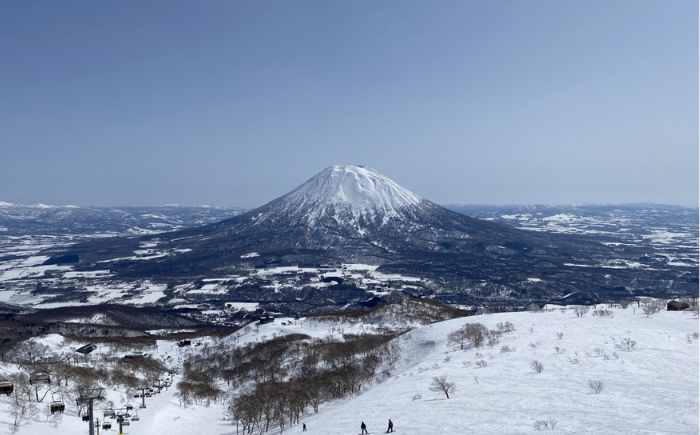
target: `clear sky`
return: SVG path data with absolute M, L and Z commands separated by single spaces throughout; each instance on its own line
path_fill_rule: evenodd
M 458 1 L 303 1 L 4 1 L 0 5 L 0 201 L 25 204 L 120 206 L 178 204 L 255 207 L 280 196 L 331 164 L 358 164 L 372 167 L 417 194 L 438 203 L 545 204 L 650 202 L 698 206 L 698 81 L 698 2 L 694 0 Z

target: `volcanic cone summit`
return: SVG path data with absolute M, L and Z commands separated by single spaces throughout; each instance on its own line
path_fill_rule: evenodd
M 400 215 L 401 210 L 408 206 L 414 206 L 424 201 L 420 197 L 399 185 L 387 177 L 370 168 L 362 166 L 346 165 L 348 166 L 330 166 L 284 196 L 268 204 L 271 212 L 292 216 L 307 223 L 316 223 L 323 216 L 333 216 L 354 221 L 362 217 L 366 220 L 375 220 L 379 215 L 383 221 Z

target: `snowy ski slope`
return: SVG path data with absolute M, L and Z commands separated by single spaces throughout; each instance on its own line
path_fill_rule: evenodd
M 556 421 L 554 432 L 572 434 L 698 434 L 699 380 L 698 333 L 698 317 L 690 312 L 661 312 L 647 318 L 638 307 L 610 308 L 613 317 L 592 316 L 593 310 L 579 319 L 572 308 L 542 312 L 504 313 L 456 319 L 416 329 L 396 339 L 402 350 L 401 359 L 389 377 L 368 387 L 350 400 L 323 404 L 318 414 L 309 409 L 301 421 L 308 426 L 307 435 L 350 435 L 360 433 L 360 421 L 366 422 L 370 433 L 386 432 L 388 419 L 392 419 L 396 433 L 403 435 L 434 434 L 507 434 L 536 433 L 535 423 L 542 420 Z M 236 434 L 236 427 L 223 420 L 225 405 L 179 407 L 172 388 L 147 400 L 147 409 L 139 411 L 140 420 L 125 429 L 124 434 L 213 435 Z M 517 330 L 503 336 L 496 346 L 462 351 L 446 341 L 448 333 L 469 322 L 479 322 L 492 329 L 500 322 L 511 322 Z M 318 337 L 369 328 L 374 325 L 339 325 L 313 324 L 303 319 L 290 326 L 282 326 L 279 318 L 274 324 L 261 325 L 257 332 L 252 328 L 240 338 L 239 343 L 259 340 L 264 336 L 299 332 Z M 87 434 L 87 425 L 76 415 L 74 406 L 69 408 L 58 425 L 47 424 L 42 414 L 19 430 L 18 434 Z M 443 375 L 457 387 L 447 400 L 445 394 L 430 391 L 431 379 Z M 0 400 L 0 433 L 10 433 L 10 418 L 5 397 Z M 159 342 L 159 354 L 175 355 L 178 351 L 173 343 Z M 601 381 L 605 388 L 596 395 L 588 386 L 588 380 Z M 629 352 L 619 348 L 626 337 L 637 343 Z M 540 361 L 544 369 L 538 374 L 530 367 L 533 360 Z M 301 425 L 295 425 L 284 432 L 301 433 Z M 122 398 L 110 391 L 110 398 L 118 403 Z M 43 342 L 58 346 L 55 337 Z M 2 370 L 16 370 L 10 365 L 4 364 Z M 114 428 L 101 434 L 117 434 Z M 514 350 L 502 353 L 504 345 Z

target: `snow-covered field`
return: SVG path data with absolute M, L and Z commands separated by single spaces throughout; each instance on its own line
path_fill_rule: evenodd
M 147 280 L 135 282 L 117 280 L 112 278 L 109 270 L 103 270 L 86 272 L 72 271 L 72 266 L 42 265 L 50 257 L 42 256 L 31 256 L 25 259 L 0 262 L 0 285 L 0 302 L 45 309 L 69 306 L 77 306 L 113 303 L 140 305 L 163 303 L 167 286 L 153 283 Z M 375 294 L 382 295 L 394 290 L 408 287 L 424 281 L 419 278 L 378 272 L 376 265 L 358 264 L 342 264 L 320 268 L 292 266 L 245 270 L 240 274 L 204 279 L 205 284 L 199 287 L 193 282 L 175 287 L 179 297 L 167 302 L 171 305 L 180 307 L 185 305 L 203 310 L 208 309 L 196 303 L 196 297 L 225 294 L 233 285 L 258 284 L 264 289 L 294 291 L 301 290 L 304 286 L 323 289 L 336 285 L 336 281 L 324 282 L 322 278 L 337 277 Z M 53 302 L 54 298 L 64 293 L 63 288 L 68 283 L 86 294 L 67 301 Z M 235 310 L 242 307 L 252 312 L 259 306 L 260 302 L 236 302 L 227 305 Z M 37 282 L 56 291 L 36 294 Z M 44 277 L 47 272 L 60 273 L 60 277 Z M 307 283 L 299 283 L 304 276 L 311 276 Z M 228 314 L 222 310 L 220 318 L 225 319 Z M 149 252 L 143 251 L 147 257 L 141 258 L 151 258 Z
M 308 428 L 307 434 L 341 435 L 360 433 L 360 421 L 366 422 L 370 433 L 384 432 L 391 418 L 397 433 L 409 435 L 445 433 L 504 434 L 534 433 L 536 421 L 556 422 L 555 432 L 574 434 L 698 434 L 699 383 L 698 318 L 691 312 L 661 312 L 647 318 L 640 309 L 631 306 L 627 309 L 610 308 L 611 316 L 593 316 L 592 311 L 578 318 L 573 309 L 485 315 L 457 319 L 418 328 L 394 340 L 402 349 L 401 358 L 389 377 L 347 400 L 322 404 L 317 415 L 309 408 L 301 420 Z M 225 405 L 179 407 L 172 388 L 146 400 L 147 408 L 138 412 L 140 420 L 125 428 L 124 433 L 132 435 L 235 434 L 236 427 L 223 420 Z M 303 319 L 284 326 L 288 319 L 279 319 L 274 323 L 239 331 L 239 343 L 261 340 L 263 336 L 301 332 L 316 337 L 368 329 L 376 325 L 338 325 L 316 324 Z M 447 341 L 447 335 L 464 324 L 478 322 L 493 330 L 498 323 L 511 322 L 516 331 L 505 334 L 493 348 L 462 350 Z M 87 433 L 87 426 L 76 414 L 75 406 L 70 406 L 59 424 L 50 425 L 43 414 L 19 430 L 20 434 L 50 434 Z M 443 375 L 457 387 L 448 400 L 444 394 L 429 390 L 432 379 Z M 0 400 L 0 433 L 10 433 L 10 417 L 5 397 Z M 183 351 L 170 342 L 159 342 L 158 355 L 174 357 Z M 598 395 L 589 388 L 589 380 L 602 382 L 603 390 Z M 109 392 L 109 399 L 118 404 L 126 399 L 116 392 Z M 54 337 L 42 341 L 57 349 L 59 340 Z M 543 365 L 540 374 L 530 367 L 535 359 Z M 2 364 L 0 373 L 17 370 L 13 365 Z M 301 425 L 295 425 L 284 432 L 301 432 Z M 188 352 L 200 352 L 204 346 L 193 346 Z M 114 429 L 100 433 L 118 433 Z

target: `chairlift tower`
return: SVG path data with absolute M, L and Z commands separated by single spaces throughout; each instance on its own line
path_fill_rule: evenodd
M 96 400 L 104 400 L 103 394 L 104 388 L 91 388 L 78 391 L 80 395 L 76 401 L 77 406 L 88 405 L 89 421 L 89 435 L 94 435 L 94 427 L 93 402 Z
M 130 425 L 129 420 L 126 419 L 130 416 L 129 411 L 127 408 L 122 408 L 116 411 L 115 412 L 115 416 L 117 421 L 119 425 L 119 435 L 123 435 L 123 426 L 126 425 Z
M 173 380 L 173 375 L 177 373 L 177 369 L 172 367 L 171 366 L 168 370 L 168 374 L 170 375 L 170 381 L 172 384 Z
M 158 389 L 158 393 L 161 393 L 162 389 L 164 386 L 161 382 L 161 380 L 159 379 L 155 381 L 154 380 L 153 387 Z
M 148 391 L 152 389 L 148 387 L 139 387 L 141 388 L 136 388 L 136 390 L 140 390 L 141 392 L 142 403 L 139 408 L 146 409 L 145 400 L 146 391 Z

